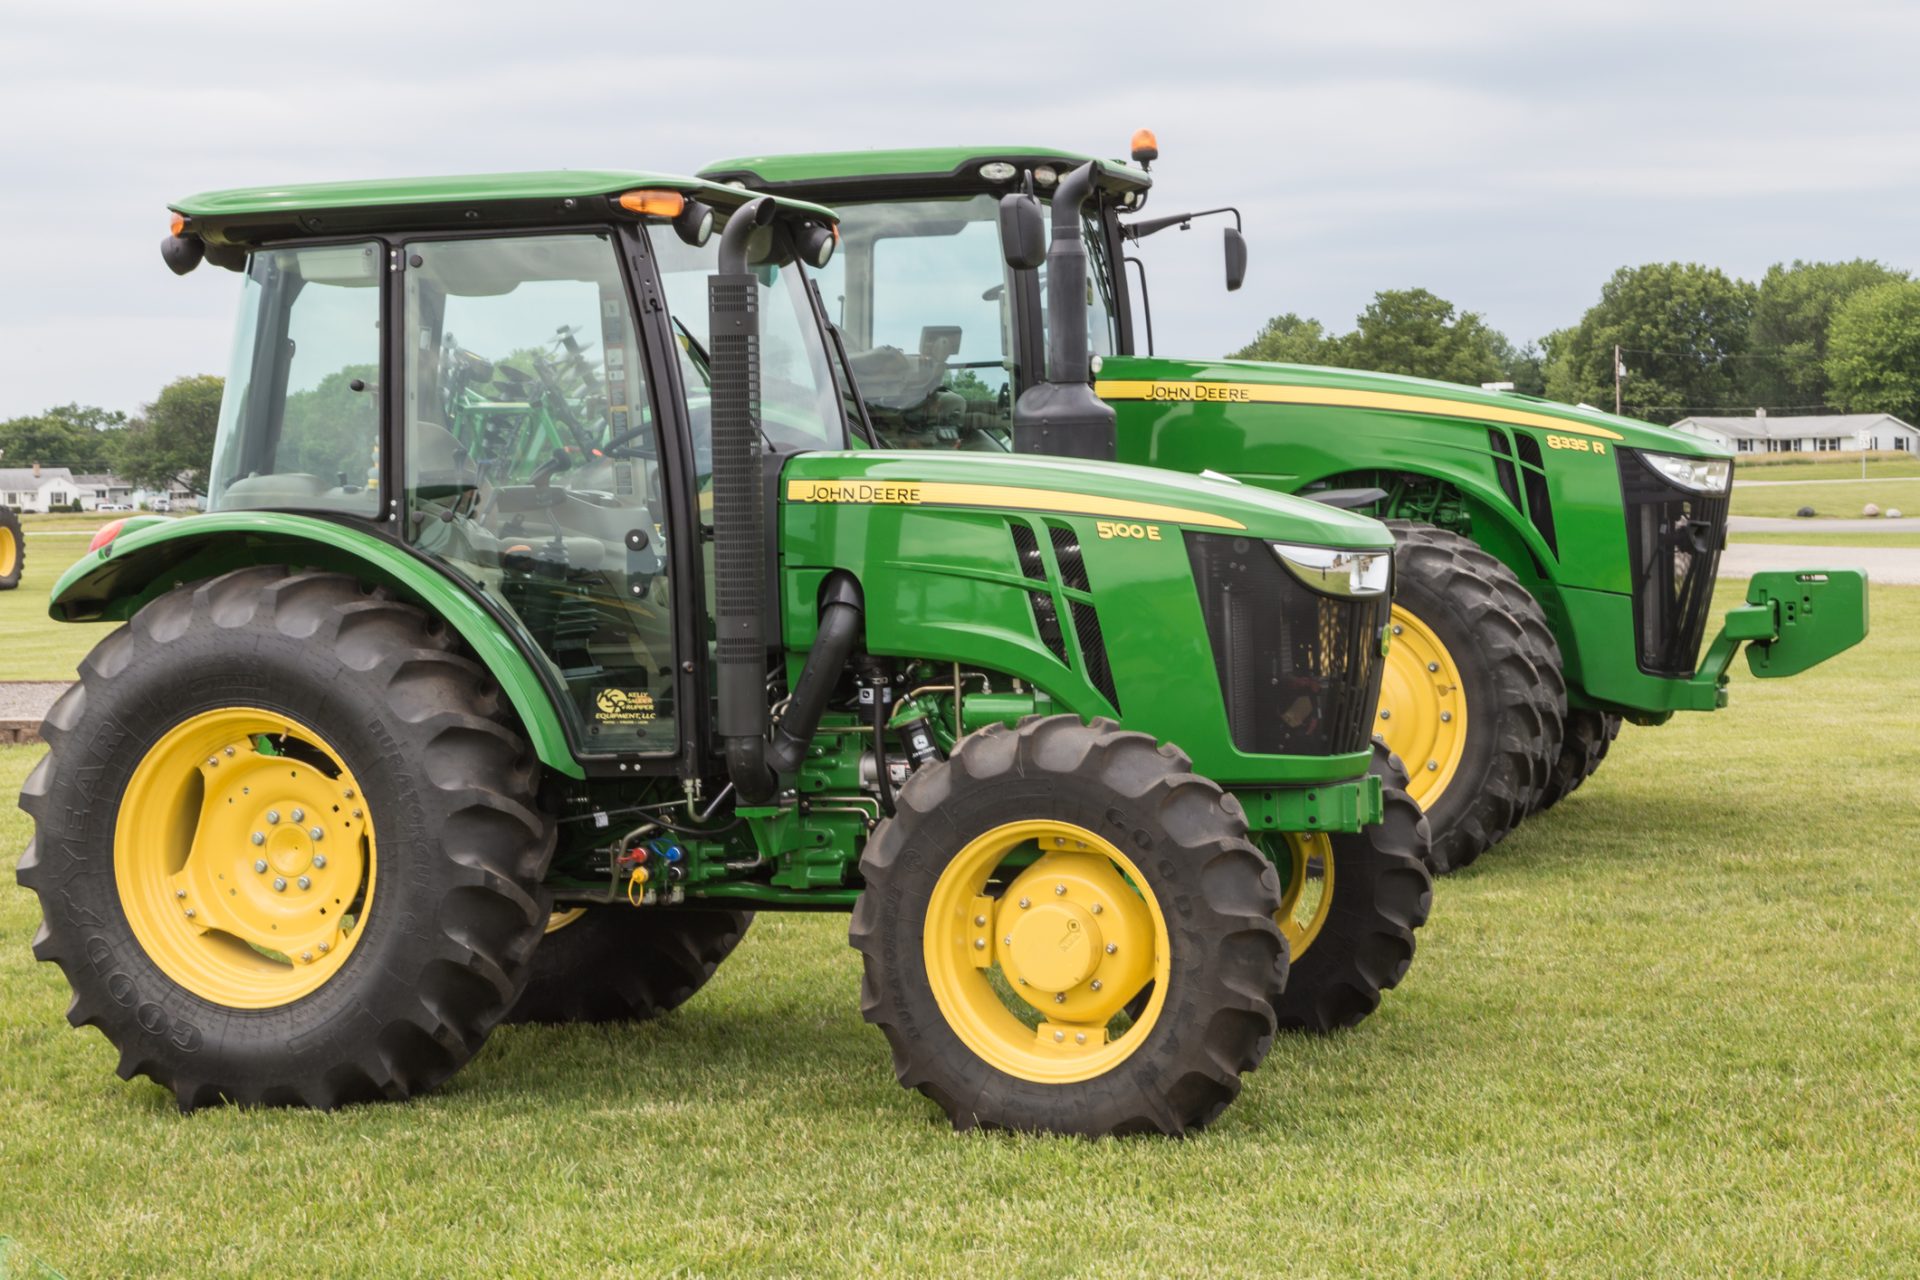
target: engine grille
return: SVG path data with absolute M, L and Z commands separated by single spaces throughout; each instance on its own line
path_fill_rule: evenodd
M 1390 593 L 1374 598 L 1337 598 L 1316 593 L 1292 577 L 1261 540 L 1188 532 L 1187 543 L 1234 745 L 1248 753 L 1302 755 L 1346 754 L 1368 748 L 1384 670 L 1380 641 L 1390 613 Z
M 1695 674 L 1727 526 L 1729 496 L 1704 494 L 1675 485 L 1633 450 L 1620 448 L 1616 453 L 1623 492 L 1638 665 L 1647 674 L 1685 679 Z

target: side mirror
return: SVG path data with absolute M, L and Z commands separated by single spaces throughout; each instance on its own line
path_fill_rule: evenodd
M 1001 197 L 998 215 L 1003 251 L 1007 265 L 1016 270 L 1035 270 L 1046 261 L 1048 241 L 1046 220 L 1039 199 L 1033 195 L 1014 193 Z
M 1243 285 L 1247 264 L 1247 246 L 1244 238 L 1237 228 L 1227 227 L 1223 233 L 1226 283 L 1227 292 L 1237 291 Z

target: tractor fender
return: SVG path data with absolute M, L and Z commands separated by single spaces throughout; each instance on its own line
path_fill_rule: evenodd
M 86 553 L 60 577 L 50 596 L 49 615 L 60 621 L 124 621 L 157 596 L 177 586 L 251 565 L 280 564 L 339 572 L 388 589 L 440 618 L 457 633 L 507 696 L 542 764 L 571 777 L 585 777 L 568 746 L 564 728 L 530 655 L 484 607 L 440 569 L 390 537 L 331 520 L 277 512 L 234 511 L 132 525 L 104 545 Z
M 1506 495 L 1494 484 L 1469 469 L 1438 463 L 1415 465 L 1398 462 L 1357 473 L 1369 477 L 1391 474 L 1440 483 L 1458 492 L 1467 505 L 1474 525 L 1474 539 L 1526 580 L 1542 576 L 1549 586 L 1557 587 L 1559 571 L 1557 559 L 1538 530 L 1513 505 Z M 1320 476 L 1306 475 L 1293 482 L 1297 487 L 1320 484 L 1336 487 L 1356 483 L 1352 469 L 1342 469 Z M 1485 536 L 1491 530 L 1498 530 L 1495 538 Z M 1532 564 L 1523 559 L 1530 551 Z M 1521 563 L 1512 563 L 1516 556 L 1522 557 Z

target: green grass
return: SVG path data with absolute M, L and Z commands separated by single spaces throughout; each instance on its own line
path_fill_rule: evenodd
M 1732 496 L 1732 511 L 1735 515 L 1781 517 L 1793 517 L 1801 506 L 1811 506 L 1820 517 L 1860 517 L 1864 504 L 1875 503 L 1884 510 L 1890 507 L 1899 508 L 1909 516 L 1920 515 L 1920 481 L 1903 480 L 1808 484 L 1784 484 L 1777 487 L 1744 486 L 1736 479 Z
M 1786 481 L 1859 479 L 1863 473 L 1858 454 L 1843 459 L 1831 457 L 1816 461 L 1802 455 L 1743 455 L 1736 458 L 1736 487 L 1740 481 Z M 1920 477 L 1920 456 L 1888 451 L 1870 456 L 1866 466 L 1866 478 Z
M 0 594 L 0 681 L 61 680 L 72 679 L 79 659 L 111 629 L 111 624 L 72 624 L 56 622 L 47 616 L 48 599 L 52 586 L 65 569 L 87 551 L 87 538 L 39 532 L 39 525 L 29 524 L 23 577 L 17 588 Z M 85 517 L 38 517 L 38 519 L 81 519 Z
M 1920 589 L 1877 589 L 1873 640 L 1799 680 L 1762 683 L 1739 674 L 1729 710 L 1626 733 L 1594 781 L 1464 873 L 1442 883 L 1408 979 L 1360 1029 L 1324 1039 L 1283 1038 L 1214 1128 L 1188 1141 L 1090 1142 L 951 1133 L 932 1105 L 894 1085 L 883 1040 L 857 1014 L 858 967 L 840 916 L 764 917 L 708 989 L 677 1014 L 643 1028 L 507 1029 L 441 1093 L 412 1103 L 319 1114 L 213 1111 L 182 1118 L 157 1086 L 114 1078 L 115 1054 L 95 1031 L 67 1028 L 63 977 L 27 954 L 38 913 L 31 897 L 0 876 L 0 1228 L 73 1278 L 97 1275 L 422 1274 L 1147 1275 L 1872 1275 L 1911 1272 L 1920 1253 L 1920 937 L 1920 808 L 1912 712 L 1920 683 Z M 0 750 L 0 791 L 18 786 L 39 749 Z M 29 824 L 0 814 L 0 850 L 18 853 Z
M 1920 527 L 1901 529 L 1902 522 L 1890 522 L 1886 531 L 1850 532 L 1822 532 L 1817 522 L 1809 521 L 1805 532 L 1794 530 L 1747 532 L 1733 532 L 1729 534 L 1730 542 L 1737 543 L 1863 547 L 1920 548 Z

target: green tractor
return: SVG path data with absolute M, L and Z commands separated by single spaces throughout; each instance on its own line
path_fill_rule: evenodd
M 162 255 L 178 273 L 208 262 L 242 276 L 239 334 L 213 455 L 206 515 L 109 525 L 52 591 L 54 618 L 119 621 L 44 723 L 50 751 L 22 789 L 36 832 L 17 873 L 44 910 L 33 951 L 68 976 L 73 1024 L 97 1026 L 118 1050 L 121 1075 L 146 1074 L 191 1108 L 220 1103 L 322 1106 L 417 1095 L 459 1070 L 499 1022 L 651 1017 L 691 996 L 762 910 L 851 910 L 865 1017 L 885 1031 L 900 1081 L 936 1100 L 955 1124 L 1088 1134 L 1188 1131 L 1218 1115 L 1285 1025 L 1355 1021 L 1405 971 L 1430 900 L 1423 821 L 1370 732 L 1390 637 L 1391 535 L 1372 519 L 1229 482 L 1097 461 L 881 451 L 811 281 L 839 240 L 826 208 L 640 172 L 562 172 L 226 191 L 180 201 Z M 1311 929 L 1347 968 L 1289 984 L 1289 941 Z
M 1130 165 L 1036 147 L 960 148 L 737 158 L 708 166 L 704 177 L 834 204 L 842 217 L 843 250 L 820 282 L 880 436 L 890 447 L 1046 451 L 1044 432 L 1022 430 L 1015 407 L 1047 374 L 1048 266 L 1004 263 L 1002 242 L 1031 239 L 1033 214 L 1002 205 L 1033 199 L 1052 207 L 1054 237 L 1079 235 L 1091 270 L 1087 312 L 1097 394 L 1118 410 L 1117 457 L 1186 473 L 1214 474 L 1371 513 L 1391 524 L 1397 539 L 1393 639 L 1376 728 L 1413 770 L 1411 789 L 1431 822 L 1436 871 L 1468 864 L 1528 813 L 1554 804 L 1595 771 L 1624 718 L 1643 725 L 1725 704 L 1724 669 L 1744 638 L 1757 675 L 1788 675 L 1854 644 L 1865 635 L 1864 581 L 1855 573 L 1758 577 L 1705 664 L 1699 661 L 1728 511 L 1732 459 L 1699 439 L 1596 410 L 1439 382 L 1329 368 L 1155 357 L 1144 266 L 1128 252 L 1141 239 L 1209 215 L 1232 215 L 1225 237 L 1227 288 L 1238 288 L 1247 262 L 1236 209 L 1142 217 L 1158 145 L 1142 130 Z

